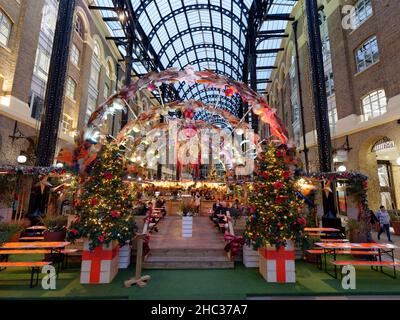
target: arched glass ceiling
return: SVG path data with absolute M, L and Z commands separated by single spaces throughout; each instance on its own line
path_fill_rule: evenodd
M 165 68 L 176 67 L 181 69 L 190 64 L 198 70 L 210 69 L 236 80 L 242 80 L 244 64 L 246 60 L 246 39 L 248 35 L 248 23 L 251 9 L 257 2 L 259 8 L 264 7 L 266 12 L 257 13 L 258 16 L 287 14 L 291 12 L 297 0 L 118 0 L 92 0 L 98 7 L 114 7 L 116 3 L 130 1 L 135 23 L 139 24 L 141 30 L 147 39 L 141 50 L 155 53 L 161 66 Z M 257 50 L 265 50 L 280 48 L 282 38 L 281 34 L 286 27 L 288 21 L 284 19 L 262 19 L 261 28 L 257 31 L 261 34 L 266 31 L 272 33 L 262 37 L 257 36 Z M 277 52 L 257 52 L 257 90 L 265 91 L 272 67 L 275 63 Z M 202 85 L 190 86 L 182 84 L 175 86 L 180 97 L 201 99 L 205 103 L 215 103 L 219 93 Z M 118 20 L 118 14 L 110 10 L 99 10 L 114 37 L 124 37 L 123 28 Z M 239 99 L 222 99 L 220 106 L 236 114 L 240 103 Z M 137 56 L 133 67 L 137 74 L 143 74 L 150 71 L 142 59 Z M 119 46 L 122 55 L 126 54 L 123 45 Z M 139 35 L 139 41 L 145 42 Z
M 261 26 L 260 33 L 269 32 L 269 37 L 263 38 L 259 38 L 257 42 L 257 50 L 264 50 L 280 48 L 281 46 L 282 37 L 278 36 L 283 34 L 288 22 L 287 20 L 265 20 Z M 274 66 L 276 61 L 277 53 L 263 53 L 257 55 L 257 79 L 269 79 L 272 71 L 271 69 L 262 69 L 262 67 Z M 282 15 L 291 13 L 296 2 L 295 0 L 273 0 L 268 10 L 268 15 Z M 263 91 L 266 89 L 267 83 L 265 82 L 259 82 L 257 85 L 257 91 Z

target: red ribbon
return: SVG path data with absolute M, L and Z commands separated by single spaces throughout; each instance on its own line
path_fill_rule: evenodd
M 112 260 L 119 252 L 119 246 L 118 246 L 111 250 L 104 250 L 102 245 L 101 247 L 97 247 L 92 251 L 83 251 L 82 256 L 82 260 L 87 260 L 91 261 L 90 279 L 90 283 L 99 283 L 100 279 L 101 265 L 101 261 L 106 260 Z
M 229 243 L 225 246 L 224 250 L 227 252 L 231 251 L 231 255 L 232 261 L 240 251 L 242 247 L 244 244 L 244 240 L 242 236 L 236 236 L 229 234 L 231 233 L 226 232 L 224 235 L 224 240 Z
M 285 248 L 280 246 L 279 250 L 260 249 L 260 253 L 265 259 L 270 260 L 276 260 L 276 262 L 277 282 L 286 282 L 286 261 L 289 260 L 295 260 L 295 255 L 294 250 L 285 250 Z

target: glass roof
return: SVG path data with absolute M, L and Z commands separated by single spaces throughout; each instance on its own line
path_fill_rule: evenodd
M 245 56 L 245 48 L 250 8 L 253 4 L 253 0 L 126 0 L 131 2 L 135 14 L 135 18 L 148 38 L 150 46 L 141 49 L 147 50 L 151 47 L 157 55 L 164 69 L 175 67 L 181 69 L 190 64 L 198 70 L 210 69 L 236 80 L 242 80 L 242 73 Z M 237 115 L 240 98 L 226 99 L 218 90 L 198 85 L 190 86 L 186 84 L 175 85 L 178 93 L 182 99 L 199 99 L 206 103 L 214 103 L 219 102 L 219 106 L 228 110 Z M 290 13 L 296 1 L 290 0 L 268 0 L 268 14 Z M 257 42 L 257 50 L 279 48 L 281 43 L 281 38 L 273 38 Z M 277 20 L 263 22 L 260 31 L 285 29 L 287 21 Z M 257 67 L 268 66 L 274 66 L 276 54 L 257 54 Z M 264 92 L 271 70 L 267 69 L 257 70 L 258 90 Z M 112 35 L 116 37 L 124 37 L 124 31 L 119 21 L 108 21 L 106 23 Z M 147 73 L 146 66 L 137 56 L 133 68 L 137 74 Z M 97 6 L 114 7 L 113 0 L 93 0 Z M 117 17 L 117 13 L 110 10 L 100 10 L 103 17 Z M 125 47 L 119 46 L 121 54 L 125 56 Z

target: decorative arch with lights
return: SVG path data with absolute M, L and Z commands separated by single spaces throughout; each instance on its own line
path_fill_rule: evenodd
M 189 85 L 200 84 L 219 90 L 220 94 L 230 98 L 239 96 L 249 107 L 249 111 L 260 117 L 262 121 L 269 124 L 271 133 L 283 143 L 287 143 L 287 133 L 283 123 L 276 113 L 276 109 L 271 109 L 263 97 L 259 95 L 245 84 L 208 70 L 202 71 L 195 71 L 193 67 L 187 66 L 184 70 L 170 69 L 157 73 L 152 71 L 110 97 L 102 104 L 97 107 L 90 117 L 86 126 L 77 137 L 75 150 L 71 155 L 64 153 L 59 156 L 59 160 L 67 159 L 82 172 L 95 160 L 98 152 L 107 135 L 104 125 L 108 118 L 118 112 L 129 112 L 129 101 L 139 90 L 147 90 L 160 93 L 161 105 L 154 106 L 148 111 L 140 114 L 138 118 L 127 123 L 121 130 L 113 143 L 117 143 L 123 146 L 125 157 L 129 160 L 137 160 L 137 151 L 145 152 L 154 147 L 155 140 L 160 132 L 167 130 L 170 121 L 174 121 L 189 139 L 198 129 L 211 129 L 219 131 L 228 128 L 237 133 L 246 129 L 250 129 L 248 124 L 235 116 L 229 112 L 218 107 L 218 101 L 213 105 L 206 105 L 199 101 L 193 100 L 172 102 L 167 104 L 162 103 L 161 84 L 171 85 L 184 82 Z M 225 144 L 223 151 L 227 154 L 227 158 L 232 160 L 232 154 L 237 151 L 231 144 L 228 148 Z M 252 142 L 255 152 L 257 149 L 258 138 L 256 134 Z M 177 112 L 184 117 L 180 119 L 169 115 Z M 160 123 L 160 117 L 167 118 L 166 122 Z M 151 164 L 141 162 L 142 166 Z

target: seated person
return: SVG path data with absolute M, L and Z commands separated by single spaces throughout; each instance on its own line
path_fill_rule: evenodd
M 147 208 L 148 208 L 147 212 L 149 221 L 149 227 L 150 231 L 154 229 L 157 233 L 158 231 L 158 227 L 157 229 L 156 225 L 158 221 L 154 215 L 153 214 L 153 204 L 152 202 L 148 202 Z
M 215 218 L 213 218 L 214 223 L 218 224 L 223 223 L 224 223 L 227 221 L 226 214 L 228 210 L 227 205 L 225 201 L 222 201 L 219 209 L 218 212 L 220 212 L 215 214 Z
M 166 202 L 163 197 L 161 197 L 156 200 L 156 208 L 162 209 L 161 212 L 163 216 L 164 218 L 167 212 L 166 211 L 165 204 Z
M 220 212 L 221 207 L 220 200 L 219 198 L 216 203 L 214 203 L 212 208 L 212 212 L 209 217 L 210 217 L 211 221 L 212 220 L 215 218 L 217 218 L 217 214 L 221 213 Z

